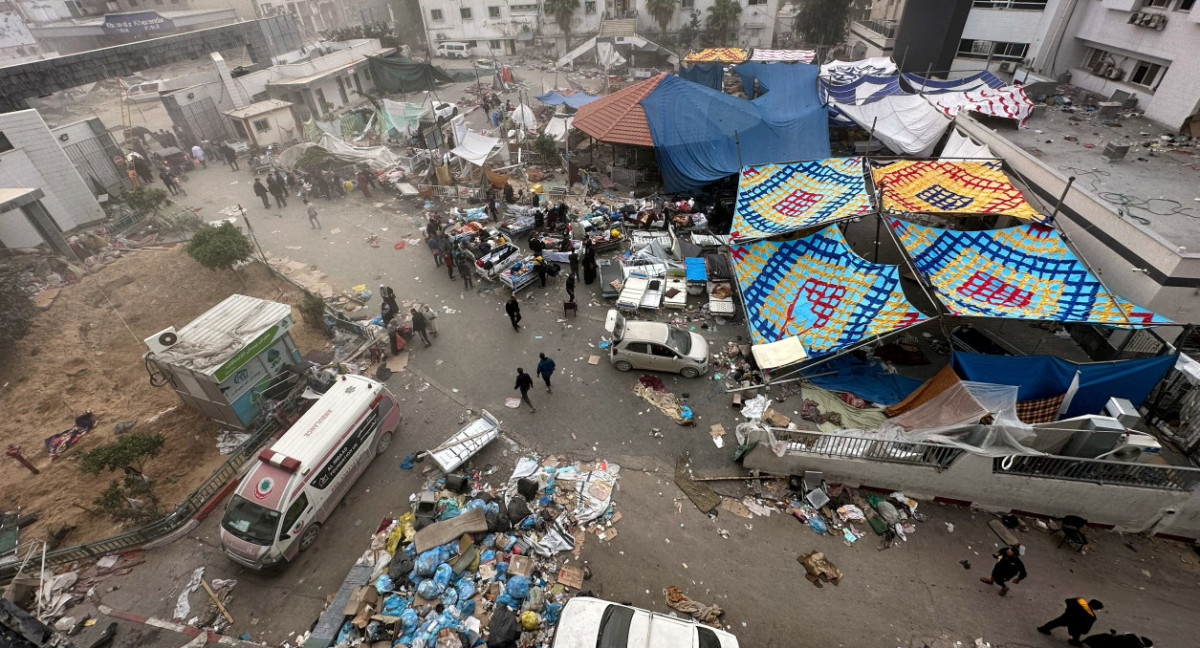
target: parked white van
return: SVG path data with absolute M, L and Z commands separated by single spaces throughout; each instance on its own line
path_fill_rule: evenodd
M 640 369 L 677 373 L 687 378 L 694 378 L 707 372 L 709 356 L 708 342 L 702 336 L 679 327 L 658 322 L 634 320 L 628 320 L 615 309 L 609 309 L 604 326 L 613 337 L 609 357 L 611 364 L 620 371 Z
M 438 43 L 435 52 L 437 56 L 447 58 L 456 58 L 465 59 L 469 57 L 470 53 L 470 48 L 467 42 L 458 42 L 446 41 Z
M 126 102 L 139 103 L 153 101 L 157 101 L 160 96 L 160 92 L 167 90 L 165 79 L 157 79 L 136 84 L 132 86 L 127 90 L 125 98 Z
M 695 622 L 594 598 L 577 596 L 564 604 L 551 648 L 594 648 L 598 646 L 608 648 L 740 648 L 736 637 L 723 630 L 699 624 Z
M 358 375 L 344 375 L 272 446 L 262 451 L 256 463 L 234 492 L 221 524 L 220 538 L 225 554 L 233 561 L 256 570 L 262 570 L 293 559 L 316 540 L 321 525 L 374 458 L 386 450 L 401 420 L 401 413 L 395 396 L 379 382 Z

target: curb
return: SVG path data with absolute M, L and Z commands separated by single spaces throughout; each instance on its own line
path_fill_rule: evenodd
M 100 604 L 97 609 L 100 613 L 113 618 L 167 630 L 192 637 L 204 636 L 207 642 L 244 648 L 257 648 L 266 645 L 238 639 L 218 634 L 210 630 L 201 629 L 171 621 L 167 621 L 153 617 L 147 617 L 120 610 L 115 610 L 106 605 Z

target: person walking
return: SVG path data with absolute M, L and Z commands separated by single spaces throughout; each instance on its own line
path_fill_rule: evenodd
M 205 153 L 198 142 L 192 146 L 191 149 L 192 155 L 196 162 L 206 169 L 207 167 Z
M 358 189 L 363 193 L 364 197 L 370 199 L 371 195 L 369 189 L 368 177 L 365 171 L 360 170 L 356 175 L 356 180 L 358 185 Z
M 473 288 L 473 278 L 472 265 L 466 255 L 462 253 L 458 260 L 458 269 L 464 284 L 464 289 L 469 290 Z
M 981 582 L 991 585 L 996 584 L 1000 586 L 1000 596 L 1005 596 L 1009 591 L 1008 583 L 1019 584 L 1027 575 L 1026 569 L 1018 554 L 1018 548 L 1010 546 L 1002 549 L 993 556 L 997 560 L 992 569 L 991 576 L 980 578 Z
M 179 194 L 180 188 L 171 175 L 166 169 L 161 169 L 158 175 L 160 179 L 168 189 L 173 196 Z
M 495 188 L 490 188 L 487 193 L 487 211 L 493 221 L 497 221 L 499 220 L 495 197 Z
M 441 267 L 443 252 L 441 239 L 439 235 L 434 235 L 427 238 L 427 244 L 433 256 L 435 263 L 435 267 Z
M 548 393 L 552 393 L 551 376 L 556 369 L 556 365 L 553 359 L 546 356 L 545 353 L 539 353 L 539 362 L 536 368 L 537 375 L 542 378 L 546 385 Z
M 569 263 L 571 274 L 578 278 L 579 275 L 580 258 L 577 251 L 572 249 L 568 256 Z
M 574 273 L 569 273 L 565 282 L 565 287 L 568 297 L 568 303 L 575 303 L 575 287 L 576 277 Z
M 318 213 L 314 205 L 312 205 L 306 198 L 304 202 L 307 206 L 306 211 L 310 224 L 310 228 L 318 229 L 322 229 L 321 225 L 318 219 Z
M 455 274 L 456 261 L 453 252 L 449 247 L 445 247 L 443 254 L 442 260 L 448 271 L 449 277 L 452 281 L 455 279 Z
M 399 308 L 393 290 L 382 284 L 380 285 L 381 307 L 381 318 L 385 326 L 394 318 L 399 314 Z
M 424 315 L 415 308 L 409 309 L 412 317 L 412 327 L 413 331 L 419 334 L 427 347 L 432 346 L 427 333 L 428 322 Z
M 253 188 L 255 195 L 261 199 L 265 209 L 269 209 L 270 203 L 268 198 L 269 192 L 266 186 L 262 182 L 260 178 L 256 177 Z
M 521 393 L 521 400 L 528 404 L 532 413 L 536 413 L 536 409 L 532 404 L 528 396 L 529 389 L 532 387 L 532 378 L 524 372 L 522 368 L 518 368 L 514 389 L 519 389 Z
M 221 153 L 231 170 L 236 171 L 240 170 L 237 157 L 237 153 L 226 143 L 222 143 L 219 147 L 218 151 Z
M 1104 608 L 1103 602 L 1095 599 L 1087 600 L 1080 598 L 1070 598 L 1065 600 L 1066 608 L 1062 615 L 1038 627 L 1038 632 L 1048 635 L 1056 628 L 1065 627 L 1070 638 L 1068 643 L 1073 646 L 1083 646 L 1080 637 L 1090 631 L 1096 619 L 1096 612 Z
M 520 307 L 515 294 L 513 294 L 506 303 L 505 310 L 512 324 L 514 330 L 519 330 L 519 323 L 522 318 Z
M 428 326 L 428 331 L 435 339 L 438 335 L 437 324 L 436 325 L 437 313 L 427 304 L 422 304 L 420 308 L 422 316 L 424 316 Z
M 548 270 L 542 256 L 537 256 L 534 261 L 534 270 L 540 282 L 540 287 L 545 288 L 546 284 L 546 278 Z
M 277 208 L 281 208 L 286 207 L 286 190 L 275 174 L 270 174 L 268 178 L 267 186 L 270 193 L 274 198 Z
M 1115 630 L 1110 630 L 1109 633 L 1091 635 L 1083 640 L 1083 644 L 1089 648 L 1152 648 L 1154 644 L 1151 639 L 1131 633 L 1118 635 Z

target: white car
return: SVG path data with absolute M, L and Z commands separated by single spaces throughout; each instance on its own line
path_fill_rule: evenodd
M 448 120 L 458 114 L 458 107 L 452 103 L 440 102 L 433 105 L 433 111 L 438 120 Z
M 693 332 L 664 323 L 638 320 L 628 320 L 615 309 L 610 309 L 606 317 L 605 328 L 613 337 L 609 355 L 610 362 L 619 372 L 640 369 L 677 373 L 686 378 L 694 378 L 708 372 L 709 348 L 705 338 Z
M 568 601 L 563 608 L 551 648 L 739 648 L 737 638 L 725 631 L 678 618 L 590 597 L 575 597 Z

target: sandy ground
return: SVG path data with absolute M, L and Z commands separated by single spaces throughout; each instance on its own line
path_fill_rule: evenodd
M 0 509 L 38 513 L 39 520 L 22 531 L 23 539 L 39 538 L 65 524 L 77 527 L 65 540 L 66 546 L 106 537 L 122 530 L 113 522 L 89 512 L 91 501 L 116 475 L 87 476 L 77 468 L 80 454 L 114 439 L 113 426 L 120 421 L 140 419 L 135 429 L 164 434 L 168 440 L 160 456 L 148 462 L 148 474 L 158 482 L 157 491 L 166 510 L 183 498 L 224 461 L 214 444 L 221 427 L 181 403 L 172 389 L 151 387 L 141 355 L 147 350 L 141 340 L 169 326 L 181 327 L 233 292 L 292 303 L 298 294 L 290 285 L 274 280 L 261 265 L 244 268 L 245 285 L 228 273 L 215 273 L 200 266 L 179 248 L 134 251 L 75 284 L 64 287 L 50 308 L 38 312 L 31 331 L 0 370 L 1 440 L 18 445 L 42 473 L 34 477 L 9 458 L 0 474 Z M 89 408 L 95 412 L 99 425 L 52 462 L 43 447 L 44 438 L 73 426 L 74 417 Z M 292 332 L 301 352 L 324 346 L 323 338 L 300 323 Z

